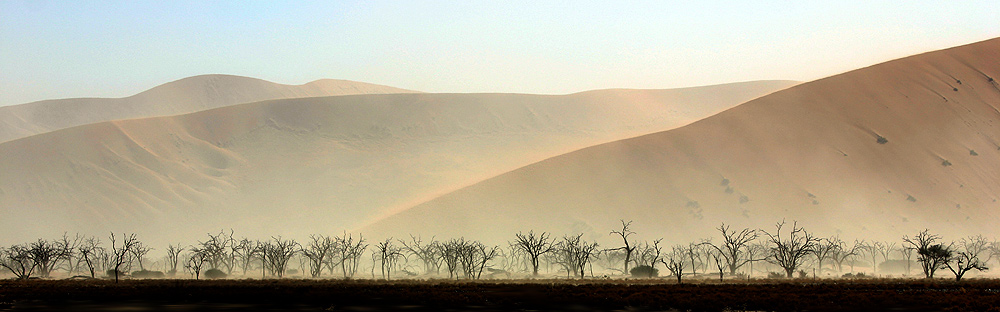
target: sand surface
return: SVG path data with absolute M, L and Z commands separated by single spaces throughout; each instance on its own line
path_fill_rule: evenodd
M 152 247 L 204 239 L 205 233 L 233 228 L 240 234 L 263 239 L 273 235 L 301 238 L 317 233 L 331 235 L 357 228 L 443 194 L 517 168 L 583 147 L 678 127 L 794 84 L 788 81 L 763 81 L 670 90 L 600 90 L 560 96 L 509 94 L 408 94 L 356 95 L 274 100 L 229 106 L 184 115 L 99 122 L 0 143 L 0 227 L 6 229 L 2 244 L 77 232 L 107 236 L 107 231 L 135 232 Z
M 736 227 L 772 228 L 781 219 L 794 220 L 820 236 L 839 235 L 846 240 L 876 239 L 897 241 L 926 227 L 952 241 L 973 233 L 996 237 L 1000 210 L 1000 84 L 1000 38 L 899 59 L 796 86 L 762 97 L 685 127 L 596 146 L 548 159 L 423 203 L 363 228 L 367 232 L 400 235 L 408 233 L 446 237 L 459 236 L 500 241 L 509 239 L 510 233 L 529 230 L 584 234 L 605 243 L 620 219 L 634 220 L 638 239 L 665 238 L 667 242 L 682 243 L 718 235 L 714 228 L 724 221 Z
M 360 82 L 327 79 L 314 81 L 303 85 L 286 85 L 253 78 L 228 75 L 201 75 L 170 82 L 132 96 L 123 98 L 77 98 L 41 101 L 18 105 L 0 107 L 0 143 L 33 135 L 76 126 L 106 121 L 182 114 L 237 104 L 275 99 L 361 94 L 410 93 L 414 91 Z

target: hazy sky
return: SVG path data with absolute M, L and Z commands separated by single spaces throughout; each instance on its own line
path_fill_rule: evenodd
M 73 97 L 124 97 L 169 81 L 200 74 L 221 73 L 255 77 L 281 83 L 298 84 L 322 78 L 357 80 L 431 92 L 478 92 L 567 93 L 600 88 L 669 88 L 762 79 L 811 80 L 895 58 L 1000 36 L 1000 1 L 737 1 L 403 1 L 72 1 L 0 0 L 0 106 L 45 99 Z

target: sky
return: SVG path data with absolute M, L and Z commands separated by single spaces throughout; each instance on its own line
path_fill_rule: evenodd
M 201 74 L 229 74 L 253 77 L 286 84 L 300 84 L 323 78 L 355 80 L 429 92 L 499 92 L 561 94 L 604 88 L 671 88 L 765 79 L 813 80 L 900 57 L 1000 37 L 1000 1 L 580 1 L 185 1 L 88 1 L 0 0 L 0 106 L 57 98 L 128 96 L 167 82 Z

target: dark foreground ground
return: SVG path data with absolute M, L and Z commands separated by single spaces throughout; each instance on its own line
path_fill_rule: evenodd
M 0 311 L 330 311 L 688 311 L 1000 311 L 1000 280 L 976 280 L 963 282 L 912 280 L 823 280 L 731 282 L 724 283 L 696 282 L 678 285 L 666 280 L 611 281 L 595 280 L 496 281 L 462 282 L 430 280 L 426 281 L 252 280 L 195 281 L 191 280 L 126 280 L 119 283 L 103 280 L 46 280 L 12 281 L 0 281 Z

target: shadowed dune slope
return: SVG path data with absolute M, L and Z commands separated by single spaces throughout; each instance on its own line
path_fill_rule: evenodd
M 508 94 L 409 94 L 359 95 L 276 100 L 230 106 L 185 115 L 104 122 L 55 131 L 0 144 L 0 214 L 0 224 L 9 234 L 4 238 L 17 241 L 60 235 L 63 231 L 93 233 L 136 231 L 146 240 L 193 241 L 208 232 L 230 227 L 248 235 L 282 235 L 301 238 L 311 233 L 334 234 L 504 172 L 583 147 L 678 127 L 795 83 L 786 81 L 762 81 L 669 90 L 600 90 L 560 96 Z
M 360 94 L 410 93 L 414 91 L 366 83 L 340 80 L 323 79 L 300 85 L 286 85 L 253 78 L 227 75 L 201 75 L 170 82 L 132 96 L 123 98 L 78 98 L 41 101 L 18 105 L 0 107 L 0 142 L 8 141 L 41 133 L 87 124 L 115 120 L 184 114 L 209 109 L 244 103 L 275 99 Z
M 996 224 L 1000 217 L 1000 84 L 1000 38 L 987 41 L 895 60 L 785 89 L 677 129 L 591 147 L 535 163 L 432 200 L 363 228 L 366 232 L 400 235 L 407 233 L 446 237 L 462 235 L 485 239 L 508 239 L 512 232 L 532 230 L 565 233 L 582 232 L 606 242 L 619 219 L 635 220 L 635 230 L 647 239 L 662 237 L 675 243 L 715 236 L 720 221 L 739 227 L 773 229 L 774 222 L 795 220 L 821 236 L 838 235 L 848 238 L 897 240 L 927 227 L 951 240 L 970 234 L 997 235 Z

